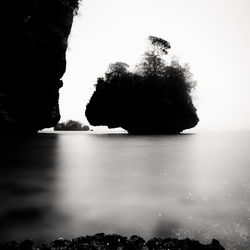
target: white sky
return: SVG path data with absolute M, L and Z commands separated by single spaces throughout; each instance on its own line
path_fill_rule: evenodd
M 64 86 L 60 91 L 60 108 L 63 121 L 70 119 L 75 119 L 87 123 L 84 113 L 85 107 L 93 92 L 97 77 L 102 76 L 110 63 L 118 61 L 125 62 L 132 66 L 138 62 L 145 49 L 146 39 L 149 35 L 160 37 L 170 42 L 171 46 L 170 55 L 177 55 L 182 63 L 189 63 L 194 77 L 198 82 L 195 102 L 200 120 L 198 128 L 208 130 L 224 130 L 250 129 L 250 0 L 83 0 L 79 15 L 75 19 L 69 41 L 69 48 L 67 54 L 67 70 L 63 78 Z

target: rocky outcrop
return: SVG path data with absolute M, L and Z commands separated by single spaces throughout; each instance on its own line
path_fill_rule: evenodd
M 58 123 L 54 128 L 54 131 L 88 131 L 90 130 L 88 125 L 83 125 L 81 122 L 72 120 L 68 120 L 67 122 Z
M 141 76 L 135 73 L 127 72 L 112 72 L 112 77 L 106 74 L 106 78 L 99 78 L 96 85 L 96 89 L 87 105 L 85 114 L 90 124 L 94 126 L 106 125 L 110 128 L 121 127 L 126 130 L 131 134 L 174 134 L 179 133 L 185 129 L 193 128 L 198 123 L 199 119 L 196 113 L 196 109 L 193 104 L 191 96 L 188 90 L 189 83 L 185 75 L 185 70 L 178 65 L 178 67 L 166 67 L 166 75 L 149 77 Z
M 49 244 L 44 244 L 38 247 L 32 246 L 35 244 L 30 240 L 26 240 L 19 244 L 14 241 L 10 242 L 0 245 L 0 250 L 32 250 L 36 249 L 47 250 L 55 250 L 59 249 L 68 250 L 107 250 L 141 250 L 139 249 L 148 250 L 202 250 L 224 250 L 224 249 L 217 240 L 213 239 L 211 244 L 206 245 L 202 244 L 198 241 L 193 240 L 189 239 L 185 239 L 181 240 L 173 238 L 168 238 L 164 239 L 158 238 L 153 238 L 146 242 L 144 239 L 139 236 L 134 235 L 129 238 L 119 235 L 115 234 L 111 235 L 105 235 L 104 233 L 100 233 L 92 236 L 79 237 L 72 240 L 67 240 L 60 238 L 54 241 Z
M 66 65 L 65 55 L 67 47 L 67 41 L 71 28 L 74 16 L 78 8 L 79 0 L 12 0 L 1 3 L 3 29 L 2 30 L 2 56 L 1 56 L 3 68 L 0 84 L 0 131 L 20 131 L 33 132 L 48 127 L 52 127 L 56 125 L 60 118 L 59 107 L 58 105 L 59 91 L 63 84 L 61 79 L 65 71 Z

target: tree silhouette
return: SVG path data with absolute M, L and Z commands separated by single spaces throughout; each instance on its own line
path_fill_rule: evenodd
M 149 39 L 149 49 L 144 53 L 143 58 L 141 62 L 137 67 L 137 73 L 144 76 L 154 76 L 152 77 L 161 76 L 164 72 L 164 70 L 166 66 L 166 63 L 163 57 L 168 54 L 168 50 L 171 48 L 169 43 L 166 41 L 160 38 L 152 36 L 149 36 L 148 41 Z
M 69 120 L 66 122 L 58 123 L 54 128 L 55 131 L 60 130 L 65 131 L 69 130 L 67 131 L 87 131 L 89 130 L 89 126 L 85 125 L 82 125 L 81 122 L 73 120 Z
M 117 63 L 110 64 L 106 73 L 105 74 L 106 79 L 115 78 L 115 77 L 124 76 L 124 74 L 128 73 L 128 69 L 129 65 L 125 63 L 121 62 L 115 62 Z

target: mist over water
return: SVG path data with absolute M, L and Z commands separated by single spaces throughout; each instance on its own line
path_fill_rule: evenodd
M 29 237 L 37 242 L 48 241 L 60 237 L 70 238 L 99 232 L 123 234 L 127 236 L 137 234 L 146 238 L 157 237 L 176 237 L 183 238 L 190 237 L 205 243 L 210 242 L 212 238 L 217 238 L 226 249 L 246 249 L 250 244 L 250 141 L 250 133 L 222 133 L 188 134 L 165 136 L 132 136 L 125 134 L 104 134 L 80 132 L 59 132 L 61 133 L 41 134 L 21 138 L 1 139 L 0 148 L 0 222 L 1 228 L 0 241 L 13 240 L 22 240 Z

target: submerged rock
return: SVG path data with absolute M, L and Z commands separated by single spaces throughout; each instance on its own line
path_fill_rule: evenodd
M 63 83 L 61 79 L 65 71 L 66 65 L 65 55 L 67 47 L 67 41 L 71 28 L 74 16 L 78 8 L 79 0 L 13 0 L 2 2 L 2 9 L 3 26 L 2 35 L 2 57 L 3 67 L 0 85 L 0 131 L 24 131 L 33 132 L 48 127 L 52 127 L 56 125 L 60 118 L 58 102 L 59 94 L 58 90 L 62 87 Z
M 225 250 L 218 241 L 213 239 L 211 244 L 206 245 L 202 244 L 197 241 L 189 239 L 185 239 L 181 240 L 173 238 L 168 238 L 164 239 L 158 238 L 153 238 L 146 242 L 144 239 L 139 236 L 134 235 L 129 238 L 115 234 L 111 235 L 107 235 L 103 233 L 99 233 L 92 236 L 79 237 L 71 240 L 72 241 L 61 238 L 51 242 L 50 244 L 45 244 L 38 246 L 33 247 L 33 242 L 29 240 L 24 241 L 18 245 L 15 241 L 7 243 L 0 245 L 0 250 L 18 250 L 22 249 L 29 250 L 35 249 L 48 250 L 84 250 L 82 249 L 91 250 L 132 250 L 141 250 L 139 249 L 148 250 L 202 250 Z

